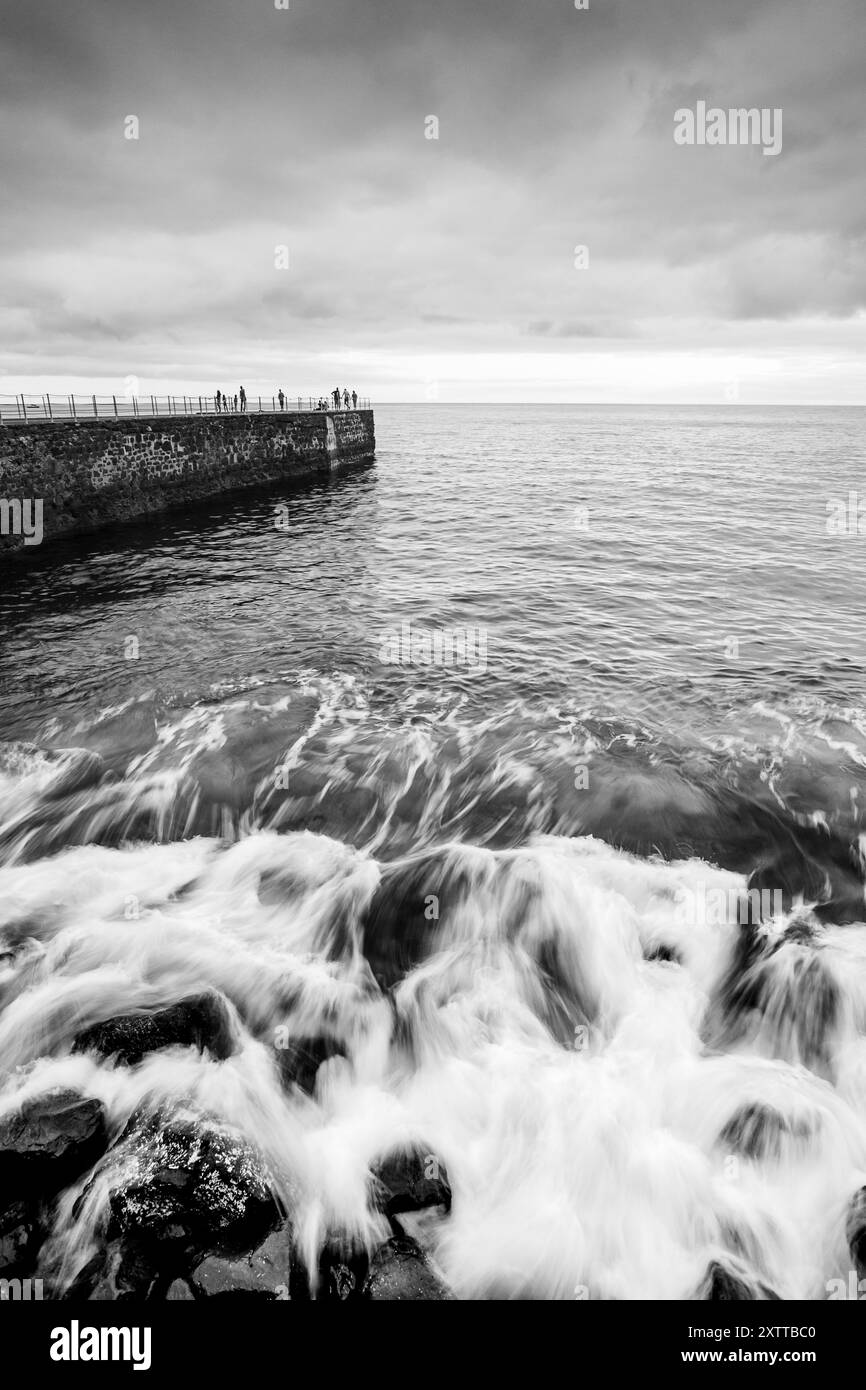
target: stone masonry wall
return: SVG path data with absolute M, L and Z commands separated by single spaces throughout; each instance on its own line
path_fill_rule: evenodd
M 18 499 L 32 518 L 35 501 L 41 500 L 43 538 L 87 532 L 109 524 L 151 514 L 244 487 L 313 475 L 371 459 L 376 448 L 372 410 L 152 418 L 13 422 L 0 423 L 0 555 L 16 548 L 33 549 L 15 525 Z

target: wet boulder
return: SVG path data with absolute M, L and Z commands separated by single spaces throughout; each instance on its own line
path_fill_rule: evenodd
M 87 728 L 77 727 L 73 730 L 59 731 L 51 742 L 62 751 L 68 750 L 73 739 L 76 752 L 86 750 L 99 755 L 105 767 L 122 776 L 133 761 L 151 749 L 157 743 L 158 735 L 153 697 L 147 696 L 136 700 L 118 710 L 99 717 Z
M 189 1284 L 185 1279 L 176 1279 L 171 1284 L 166 1293 L 166 1301 L 193 1301 L 195 1296 Z
M 404 1212 L 439 1206 L 450 1211 L 452 1196 L 447 1171 L 441 1159 L 422 1145 L 415 1145 L 407 1148 L 394 1150 L 374 1164 L 372 1171 L 374 1204 L 389 1218 Z
M 44 1233 L 41 1225 L 38 1205 L 34 1202 L 14 1201 L 0 1212 L 0 1277 L 10 1276 L 28 1268 L 38 1252 Z
M 320 1252 L 315 1274 L 312 1280 L 302 1260 L 298 1256 L 293 1260 L 289 1285 L 290 1299 L 298 1301 L 315 1301 L 337 1302 L 355 1301 L 360 1298 L 369 1267 L 369 1259 L 366 1251 L 338 1238 L 330 1238 Z
M 854 1195 L 849 1205 L 846 1220 L 845 1233 L 850 1253 L 858 1274 L 858 1279 L 866 1278 L 866 1187 L 862 1187 Z
M 104 1251 L 102 1258 L 96 1257 L 82 1272 L 68 1296 L 74 1298 L 86 1297 L 90 1301 L 139 1301 L 159 1298 L 165 1280 L 144 1251 L 133 1242 L 115 1242 Z
M 760 1031 L 764 1040 L 773 1044 L 773 1056 L 802 1065 L 832 1081 L 834 1073 L 833 1049 L 834 1035 L 841 1013 L 840 989 L 819 940 L 810 935 L 805 939 L 799 923 L 794 934 L 774 939 L 763 929 L 750 924 L 741 925 L 729 968 L 716 990 L 702 1028 L 703 1040 L 714 1049 L 730 1050 L 752 1039 Z
M 780 1301 L 780 1295 L 738 1260 L 711 1260 L 698 1292 L 694 1296 L 701 1301 Z
M 57 800 L 98 784 L 107 773 L 106 763 L 98 753 L 84 749 L 71 749 L 58 756 L 59 767 L 57 776 L 51 781 L 44 795 L 46 800 Z
M 447 1301 L 452 1297 L 434 1272 L 422 1249 L 415 1241 L 405 1237 L 394 1237 L 378 1249 L 370 1263 L 369 1272 L 363 1288 L 363 1297 L 373 1301 Z
M 10 1196 L 31 1194 L 41 1196 L 56 1192 L 72 1183 L 101 1157 L 107 1146 L 108 1138 L 105 1112 L 99 1100 L 84 1097 L 75 1091 L 57 1089 L 29 1099 L 19 1108 L 0 1117 L 0 1192 Z
M 313 1093 L 319 1067 L 333 1056 L 345 1056 L 344 1047 L 336 1040 L 325 1035 L 289 1037 L 285 1047 L 278 1046 L 275 1051 L 282 1082 L 287 1087 L 296 1085 L 309 1095 Z
M 729 1151 L 747 1158 L 759 1160 L 779 1160 L 785 1147 L 791 1145 L 806 1146 L 814 1136 L 815 1128 L 806 1116 L 789 1117 L 771 1105 L 752 1102 L 739 1107 L 726 1123 L 719 1136 L 719 1143 Z
M 235 1051 L 231 1020 L 225 1000 L 216 991 L 208 991 L 159 1010 L 137 1012 L 109 1019 L 90 1028 L 77 1036 L 73 1051 L 94 1051 L 103 1057 L 113 1057 L 122 1064 L 135 1065 L 148 1054 L 164 1048 L 176 1046 L 194 1046 L 203 1052 L 207 1051 L 217 1060 L 224 1060 Z
M 270 1234 L 252 1253 L 235 1259 L 217 1255 L 209 1255 L 193 1270 L 189 1281 L 195 1297 L 204 1298 L 231 1296 L 250 1296 L 272 1301 L 288 1298 L 292 1264 L 292 1240 L 290 1228 L 286 1225 Z
M 783 840 L 765 852 L 749 876 L 748 889 L 751 895 L 759 894 L 789 912 L 798 902 L 814 904 L 814 914 L 820 921 L 841 924 L 862 922 L 866 916 L 864 904 L 864 877 L 857 844 L 847 836 L 822 825 L 812 826 L 793 822 Z
M 164 1121 L 157 1116 L 134 1131 L 116 1152 L 110 1185 L 108 1237 L 130 1241 L 149 1252 L 148 1257 L 161 1267 L 183 1252 L 189 1254 L 247 1249 L 280 1221 L 280 1212 L 262 1158 L 245 1140 L 210 1123 L 193 1118 Z
M 472 882 L 469 862 L 459 855 L 433 851 L 413 859 L 386 865 L 363 918 L 363 950 L 380 988 L 388 989 L 437 948 L 442 917 L 450 904 L 459 902 L 471 892 Z

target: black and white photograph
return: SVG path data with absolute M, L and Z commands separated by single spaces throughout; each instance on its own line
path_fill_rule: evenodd
M 204 1375 L 183 1329 L 219 1328 L 229 1351 L 309 1337 L 328 1366 L 313 1303 L 344 1304 L 356 1338 L 390 1339 L 375 1303 L 572 1303 L 567 1336 L 609 1358 L 618 1343 L 643 1373 L 717 1362 L 822 1365 L 846 1317 L 816 1305 L 866 1297 L 866 4 L 853 0 L 0 0 L 0 1332 L 50 1378 L 109 1361 L 117 1370 Z M 458 1326 L 452 1309 L 424 1313 L 424 1342 Z

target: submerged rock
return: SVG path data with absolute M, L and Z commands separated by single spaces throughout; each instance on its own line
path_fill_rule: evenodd
M 372 1259 L 362 1296 L 373 1301 L 448 1301 L 452 1297 L 433 1271 L 421 1247 L 414 1241 L 405 1237 L 395 1237 L 381 1246 Z
M 858 1279 L 866 1278 L 866 1187 L 862 1187 L 855 1193 L 850 1202 L 846 1219 L 845 1233 L 850 1253 L 858 1274 Z
M 102 1156 L 108 1141 L 105 1111 L 99 1101 L 70 1090 L 54 1090 L 27 1100 L 20 1108 L 0 1118 L 0 1192 L 10 1195 L 31 1193 L 38 1196 L 54 1193 L 71 1183 Z
M 385 866 L 363 918 L 363 950 L 380 988 L 389 989 L 431 952 L 435 950 L 441 927 L 440 916 L 444 916 L 448 904 L 460 901 L 470 894 L 472 885 L 471 869 L 459 855 L 433 851 L 414 859 Z M 432 894 L 438 900 L 434 916 L 430 904 Z
M 702 1029 L 704 1040 L 711 1047 L 728 1051 L 761 1033 L 764 1045 L 772 1044 L 772 1055 L 786 1061 L 801 1063 L 824 1078 L 834 1079 L 833 1043 L 841 1012 L 841 992 L 820 941 L 804 940 L 800 931 L 789 937 L 772 938 L 764 929 L 750 925 L 741 925 L 730 966 L 716 990 Z
M 814 1136 L 815 1128 L 806 1117 L 790 1118 L 771 1105 L 755 1102 L 741 1106 L 727 1122 L 720 1133 L 719 1142 L 731 1152 L 756 1160 L 780 1158 L 785 1143 L 799 1144 L 805 1147 Z
M 374 1185 L 374 1200 L 377 1207 L 389 1217 L 408 1211 L 414 1211 L 429 1207 L 443 1206 L 447 1212 L 451 1206 L 451 1190 L 445 1165 L 435 1154 L 426 1150 L 423 1145 L 415 1145 L 409 1148 L 393 1151 L 376 1163 L 372 1170 Z
M 739 1262 L 714 1260 L 709 1265 L 703 1281 L 695 1297 L 702 1301 L 780 1301 L 780 1295 L 751 1272 L 742 1267 Z
M 285 1086 L 297 1085 L 308 1094 L 313 1093 L 319 1067 L 333 1056 L 346 1056 L 343 1046 L 334 1039 L 324 1035 L 292 1037 L 285 1048 L 277 1048 L 276 1053 L 281 1079 Z
M 209 1051 L 216 1060 L 224 1060 L 235 1051 L 230 1016 L 224 999 L 214 991 L 207 991 L 160 1010 L 130 1014 L 107 1020 L 87 1030 L 77 1037 L 73 1051 L 95 1051 L 104 1057 L 116 1057 L 122 1064 L 135 1065 L 151 1052 L 173 1046 L 195 1046 L 201 1051 Z

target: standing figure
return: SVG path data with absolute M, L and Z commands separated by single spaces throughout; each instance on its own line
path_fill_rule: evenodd
M 357 409 L 357 402 L 358 398 L 356 389 L 352 391 L 352 401 L 353 409 Z
M 348 388 L 344 388 L 343 394 L 343 398 L 344 408 L 348 410 L 350 398 Z
M 221 404 L 222 398 L 220 389 L 217 389 L 215 399 L 215 404 L 217 413 L 221 413 Z
M 246 393 L 242 384 L 239 389 L 241 413 L 245 413 L 246 409 Z
M 282 389 L 280 389 L 278 393 L 278 398 L 280 411 L 283 411 L 284 407 L 284 401 L 285 397 Z

